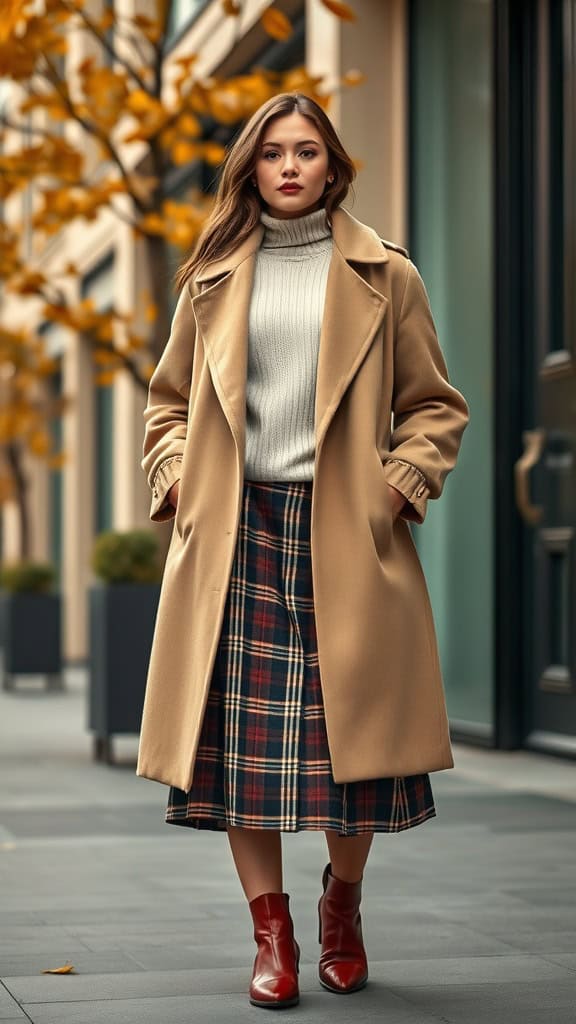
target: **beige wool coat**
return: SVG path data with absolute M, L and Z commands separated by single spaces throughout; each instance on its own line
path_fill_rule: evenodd
M 424 521 L 428 498 L 439 498 L 447 473 L 454 467 L 469 411 L 462 395 L 450 384 L 421 278 L 411 261 L 340 207 L 333 213 L 333 247 L 321 330 L 315 406 L 316 450 L 312 502 L 311 553 L 319 663 L 333 776 L 337 783 L 446 769 L 453 765 L 434 627 L 426 584 L 407 520 Z M 162 521 L 175 515 L 165 496 L 173 483 L 180 478 L 179 499 L 164 572 L 148 674 L 137 774 L 189 791 L 192 784 L 196 754 L 223 617 L 238 528 L 243 484 L 248 313 L 256 254 L 264 231 L 260 223 L 233 253 L 205 267 L 180 293 L 167 346 L 150 381 L 142 464 L 152 490 L 151 520 Z M 393 521 L 388 482 L 408 499 L 401 515 Z

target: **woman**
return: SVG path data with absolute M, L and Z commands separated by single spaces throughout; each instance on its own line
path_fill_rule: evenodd
M 448 380 L 423 285 L 407 254 L 342 209 L 355 168 L 322 109 L 302 94 L 284 94 L 267 101 L 248 122 L 227 154 L 213 212 L 194 252 L 177 274 L 181 291 L 168 344 L 150 382 L 143 464 L 153 493 L 151 519 L 176 518 L 166 562 L 148 680 L 137 773 L 170 785 L 167 821 L 196 828 L 225 829 L 254 923 L 257 950 L 249 996 L 253 1005 L 274 1008 L 297 1004 L 299 954 L 282 879 L 281 832 L 320 828 L 326 835 L 330 862 L 324 871 L 320 901 L 320 982 L 332 992 L 347 993 L 363 988 L 368 974 L 359 913 L 363 872 L 374 833 L 411 828 L 435 814 L 428 772 L 453 766 L 430 606 L 408 521 L 423 522 L 428 497 L 437 498 L 456 458 L 468 415 L 466 402 Z

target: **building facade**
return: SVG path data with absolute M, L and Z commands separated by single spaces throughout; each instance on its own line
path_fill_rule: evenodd
M 355 198 L 347 208 L 386 237 L 406 245 L 424 278 L 452 378 L 470 402 L 471 418 L 457 471 L 448 481 L 441 502 L 431 504 L 426 523 L 414 531 L 428 580 L 438 630 L 450 717 L 455 737 L 500 747 L 526 746 L 576 755 L 576 452 L 576 303 L 576 0 L 355 0 L 356 24 L 341 23 L 316 0 L 287 0 L 275 4 L 289 15 L 296 29 L 287 43 L 275 43 L 264 35 L 258 19 L 269 2 L 247 0 L 241 20 L 223 18 L 220 0 L 178 0 L 173 9 L 165 60 L 198 51 L 201 73 L 237 74 L 255 65 L 283 68 L 305 63 L 332 88 L 350 68 L 366 75 L 363 86 L 336 91 L 329 111 L 350 153 L 360 164 Z M 77 397 L 63 424 L 63 443 L 71 457 L 61 474 L 34 468 L 34 553 L 58 560 L 66 603 L 65 647 L 70 660 L 87 656 L 86 591 L 90 583 L 89 551 L 98 530 L 147 524 L 148 493 L 140 466 L 144 398 L 121 373 L 111 387 L 95 389 L 90 353 L 59 329 L 45 324 L 47 343 L 61 363 L 53 385 Z M 82 268 L 82 292 L 103 309 L 109 304 L 131 309 L 142 286 L 141 256 L 130 232 L 110 216 L 54 239 L 60 254 L 68 248 Z M 2 535 L 5 557 L 10 555 L 16 525 L 13 510 L 4 506 Z M 180 168 L 174 173 L 173 192 L 183 195 L 198 168 Z

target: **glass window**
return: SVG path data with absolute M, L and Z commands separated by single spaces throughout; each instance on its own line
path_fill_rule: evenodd
M 49 541 L 50 547 L 49 556 L 56 569 L 58 585 L 61 581 L 63 550 L 62 546 L 63 532 L 63 480 L 61 468 L 50 468 L 49 473 Z M 63 392 L 62 355 L 65 345 L 65 331 L 57 324 L 46 322 L 40 328 L 39 333 L 45 344 L 47 353 L 58 361 L 57 368 L 47 381 L 50 399 L 60 399 Z M 61 453 L 63 445 L 63 424 L 62 415 L 56 415 L 50 419 L 50 429 L 54 452 Z
M 165 48 L 171 46 L 177 39 L 186 27 L 187 28 L 207 5 L 210 0 L 172 0 L 168 20 L 165 44 Z
M 436 324 L 453 383 L 462 390 L 471 408 L 471 423 L 465 435 L 458 468 L 448 480 L 440 502 L 431 502 L 426 522 L 415 534 L 430 590 L 439 641 L 449 713 L 454 723 L 473 733 L 490 736 L 493 720 L 493 621 L 488 611 L 493 605 L 492 482 L 493 478 L 492 393 L 492 235 L 492 4 L 487 0 L 413 0 L 411 15 L 411 254 L 426 283 Z
M 56 468 L 50 470 L 49 498 L 50 506 L 50 551 L 51 559 L 56 568 L 59 583 L 61 579 L 62 561 L 63 515 L 63 490 L 62 469 Z M 63 425 L 61 416 L 55 416 L 51 422 L 51 427 L 54 449 L 58 453 L 62 450 L 63 440 Z M 50 385 L 52 397 L 59 398 L 62 394 L 62 374 L 60 366 L 51 377 Z
M 94 496 L 95 506 L 94 511 L 95 531 L 99 532 L 113 528 L 113 456 L 114 448 L 113 441 L 114 429 L 113 386 L 96 384 L 96 368 L 95 367 L 94 420 Z M 97 309 L 103 312 L 113 307 L 114 283 L 114 261 L 112 256 L 100 264 L 84 278 L 82 289 L 82 297 L 92 299 Z
M 549 192 L 547 198 L 549 241 L 549 330 L 545 333 L 549 352 L 546 363 L 553 368 L 576 357 L 576 304 L 574 298 L 574 283 L 576 271 L 576 0 L 568 0 L 564 3 L 552 3 L 549 8 L 548 40 L 549 44 L 548 65 L 547 111 L 540 110 L 540 117 L 546 120 L 548 130 L 549 158 L 547 177 Z

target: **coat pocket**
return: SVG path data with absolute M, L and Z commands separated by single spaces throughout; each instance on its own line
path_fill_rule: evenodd
M 382 560 L 388 552 L 391 545 L 394 525 L 392 511 L 392 505 L 388 488 L 382 465 L 378 457 L 378 464 L 374 474 L 369 483 L 370 493 L 368 506 L 370 510 L 369 515 L 369 523 L 372 537 L 378 558 Z

